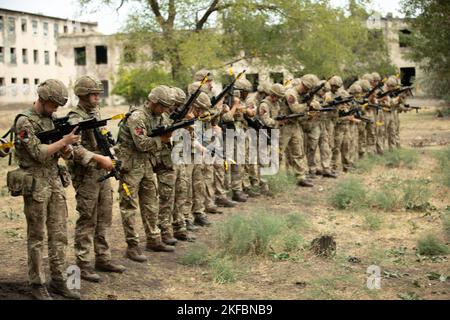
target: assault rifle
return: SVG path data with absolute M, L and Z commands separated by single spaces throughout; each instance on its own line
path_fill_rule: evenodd
M 210 107 L 212 108 L 216 106 L 220 100 L 224 98 L 227 94 L 231 96 L 234 89 L 235 82 L 239 79 L 245 74 L 246 70 L 244 70 L 238 74 L 237 77 L 234 78 L 217 96 L 212 98 L 211 101 L 212 106 Z M 231 108 L 231 105 L 228 106 Z
M 110 131 L 103 129 L 102 131 L 98 128 L 94 128 L 94 134 L 97 144 L 103 155 L 108 156 L 112 160 L 114 168 L 106 175 L 98 179 L 98 182 L 102 182 L 111 177 L 113 177 L 120 182 L 127 196 L 131 198 L 131 194 L 127 185 L 123 180 L 120 173 L 121 169 L 122 161 L 117 158 L 114 151 L 113 147 L 115 144 L 115 142 Z
M 156 137 L 164 135 L 175 131 L 178 129 L 188 127 L 194 125 L 195 121 L 199 120 L 204 122 L 206 121 L 210 121 L 210 120 L 214 115 L 215 114 L 206 113 L 196 118 L 180 121 L 171 125 L 166 125 L 160 126 L 152 130 L 151 131 L 148 136 L 151 137 Z
M 409 86 L 406 87 L 393 89 L 394 90 L 389 90 L 385 92 L 383 92 L 377 95 L 377 98 L 382 98 L 386 96 L 389 96 L 393 98 L 396 97 L 405 92 L 412 92 L 413 87 Z
M 124 114 L 120 114 L 110 118 L 99 120 L 93 118 L 81 121 L 75 124 L 71 124 L 69 121 L 69 116 L 64 117 L 55 119 L 53 121 L 55 128 L 51 130 L 41 132 L 36 135 L 39 140 L 45 144 L 50 144 L 60 140 L 66 135 L 72 132 L 76 128 L 78 129 L 74 132 L 77 134 L 81 131 L 98 128 L 106 126 L 108 121 L 122 119 L 127 116 Z
M 211 74 L 209 73 L 205 75 L 196 91 L 190 95 L 189 99 L 179 108 L 171 113 L 169 117 L 169 118 L 175 122 L 181 121 L 186 115 L 189 111 L 192 105 L 195 101 L 201 92 L 201 89 L 206 82 L 208 81 L 208 76 Z

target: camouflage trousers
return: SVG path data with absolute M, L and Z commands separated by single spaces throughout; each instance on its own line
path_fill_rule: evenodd
M 385 122 L 384 111 L 380 110 L 376 118 L 376 146 L 376 150 L 377 154 L 382 154 L 384 153 L 385 135 Z
M 77 200 L 76 210 L 78 214 L 78 218 L 76 222 L 74 248 L 77 265 L 89 265 L 90 262 L 89 255 L 92 243 L 94 244 L 95 257 L 97 262 L 108 262 L 111 258 L 110 249 L 106 237 L 107 228 L 111 227 L 112 221 L 113 192 L 109 178 L 102 182 L 97 182 L 99 178 L 107 173 L 103 170 L 99 170 L 95 168 L 85 168 L 84 173 L 73 178 L 73 185 L 76 191 L 76 202 Z
M 330 141 L 332 137 L 329 133 L 327 126 L 329 126 L 330 120 L 326 120 L 320 121 L 320 130 L 319 145 L 320 157 L 322 168 L 325 171 L 330 171 L 331 169 L 332 149 L 331 151 Z
M 396 111 L 394 109 L 393 111 L 384 113 L 385 125 L 385 130 L 386 138 L 389 150 L 390 151 L 397 147 L 396 134 L 396 130 L 395 115 Z
M 317 148 L 319 144 L 319 141 L 321 133 L 320 126 L 320 122 L 314 120 L 310 120 L 312 121 L 305 122 L 302 126 L 304 134 L 307 161 L 310 173 L 315 174 L 317 170 L 317 163 L 316 156 Z
M 377 153 L 376 152 L 376 136 L 377 116 L 376 112 L 372 110 L 368 110 L 366 115 L 368 118 L 373 119 L 373 123 L 366 123 L 366 153 L 373 154 Z
M 283 157 L 288 144 L 290 149 L 291 163 L 291 167 L 298 181 L 305 179 L 306 175 L 307 167 L 305 154 L 304 149 L 304 139 L 303 132 L 301 128 L 296 122 L 292 124 L 288 124 L 284 126 L 280 129 L 280 141 L 279 145 L 280 165 L 283 161 Z
M 230 170 L 230 163 L 227 163 L 226 168 L 221 164 L 215 164 L 214 167 L 214 186 L 215 194 L 217 198 L 225 198 L 227 195 L 226 181 L 225 180 L 229 170 Z
M 202 217 L 206 216 L 205 210 L 206 194 L 206 186 L 204 173 L 206 164 L 187 164 L 186 167 L 186 174 L 191 183 L 189 185 L 189 200 L 188 204 L 194 216 Z
M 350 156 L 350 151 L 351 146 L 350 141 L 351 138 L 350 133 L 350 127 L 348 123 L 336 123 L 334 130 L 334 144 L 332 162 L 332 166 L 333 170 L 337 170 L 341 163 L 344 169 L 350 169 L 352 164 Z
M 123 180 L 127 185 L 132 197 L 128 197 L 123 189 L 122 185 L 119 186 L 120 206 L 123 227 L 127 244 L 132 246 L 139 244 L 139 236 L 136 229 L 136 217 L 140 208 L 141 216 L 148 243 L 157 243 L 161 242 L 161 233 L 158 227 L 158 213 L 159 215 L 158 200 L 157 181 L 151 164 L 149 160 L 139 160 L 140 164 L 133 164 L 133 168 L 130 171 L 123 174 Z
M 395 131 L 395 146 L 398 148 L 400 148 L 400 113 L 396 110 L 394 113 Z
M 158 184 L 159 204 L 158 226 L 159 226 L 161 233 L 162 237 L 173 237 L 172 216 L 173 209 L 174 203 L 175 191 L 176 173 L 174 169 L 164 167 L 158 168 L 160 167 L 154 169 L 156 174 Z
M 367 152 L 367 129 L 366 127 L 368 123 L 362 121 L 362 122 L 357 125 L 358 135 L 358 153 L 359 157 L 363 157 Z
M 215 197 L 214 176 L 214 164 L 205 164 L 204 167 L 205 190 L 205 206 L 206 208 L 210 208 L 215 206 Z
M 187 176 L 186 171 L 186 165 L 176 165 L 175 168 L 176 181 L 175 182 L 175 188 L 174 203 L 172 215 L 172 223 L 174 232 L 186 232 L 186 220 L 192 221 L 191 214 L 191 209 L 189 206 L 189 185 L 190 181 Z
M 33 189 L 32 193 L 24 196 L 24 213 L 26 217 L 27 227 L 28 274 L 30 284 L 45 284 L 45 274 L 43 265 L 44 253 L 45 230 L 47 227 L 48 253 L 52 281 L 65 281 L 66 277 L 65 255 L 68 242 L 67 237 L 67 220 L 68 214 L 65 191 L 58 176 L 53 174 L 45 176 L 41 173 L 36 172 L 33 176 Z
M 359 141 L 359 137 L 358 124 L 351 122 L 349 125 L 349 131 L 350 141 L 349 139 L 350 145 L 350 158 L 352 163 L 356 162 L 358 159 Z

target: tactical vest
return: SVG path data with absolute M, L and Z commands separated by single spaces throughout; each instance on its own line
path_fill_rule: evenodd
M 51 169 L 57 168 L 58 159 L 59 157 L 58 153 L 53 154 L 49 159 L 43 163 L 36 161 L 29 153 L 22 144 L 22 141 L 17 137 L 18 133 L 16 128 L 16 124 L 19 118 L 23 116 L 27 118 L 30 122 L 33 127 L 34 133 L 37 134 L 37 133 L 54 129 L 53 121 L 54 117 L 50 118 L 51 117 L 41 116 L 35 112 L 31 107 L 30 109 L 18 114 L 15 118 L 13 127 L 15 147 L 14 154 L 15 158 L 18 162 L 19 166 L 24 169 L 38 169 L 42 170 Z

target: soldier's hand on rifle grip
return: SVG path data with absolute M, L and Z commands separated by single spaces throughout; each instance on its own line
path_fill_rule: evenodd
M 171 142 L 170 140 L 172 136 L 172 133 L 174 132 L 169 132 L 164 135 L 161 135 L 160 138 L 161 142 L 167 144 Z
M 77 135 L 76 132 L 78 129 L 78 127 L 75 127 L 72 131 L 72 132 L 66 135 L 61 139 L 65 146 L 74 144 L 79 143 L 81 138 L 80 135 Z
M 114 166 L 112 161 L 111 158 L 101 155 L 96 154 L 93 158 L 97 163 L 98 166 L 102 169 L 109 171 L 113 170 Z
M 189 112 L 185 117 L 185 119 L 190 120 L 196 117 L 195 116 L 192 112 Z

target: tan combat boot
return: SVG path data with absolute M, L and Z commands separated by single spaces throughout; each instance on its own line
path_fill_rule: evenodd
M 142 263 L 147 261 L 147 257 L 143 254 L 138 245 L 135 245 L 131 246 L 129 244 L 126 253 L 126 257 L 130 259 L 131 260 Z

